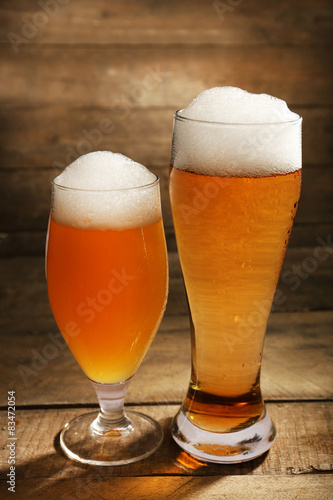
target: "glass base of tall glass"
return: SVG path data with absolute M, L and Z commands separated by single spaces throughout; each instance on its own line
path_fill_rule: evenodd
M 92 465 L 107 466 L 117 466 L 132 463 L 150 456 L 160 445 L 163 439 L 163 431 L 159 423 L 148 416 L 131 410 L 124 411 L 123 407 L 125 394 L 130 380 L 117 384 L 100 384 L 92 382 L 100 403 L 100 411 L 93 412 L 79 416 L 66 424 L 60 434 L 60 443 L 63 450 L 68 457 L 79 462 Z
M 254 459 L 265 453 L 272 445 L 275 439 L 276 432 L 275 427 L 269 416 L 265 408 L 258 421 L 246 428 L 238 431 L 232 432 L 217 433 L 202 429 L 193 424 L 189 419 L 185 408 L 182 406 L 173 421 L 171 429 L 172 435 L 177 444 L 188 453 L 199 459 L 214 463 L 229 464 L 242 462 Z

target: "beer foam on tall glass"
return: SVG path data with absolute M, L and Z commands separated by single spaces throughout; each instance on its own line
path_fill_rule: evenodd
M 186 107 L 175 114 L 172 164 L 175 168 L 213 176 L 259 177 L 290 173 L 301 168 L 301 118 L 290 110 L 284 101 L 266 94 L 253 94 L 234 87 L 217 87 L 202 92 Z
M 151 189 L 157 181 L 157 176 L 142 165 L 133 161 L 122 154 L 105 151 L 98 151 L 84 155 L 73 162 L 58 176 L 53 181 L 52 219 L 62 225 L 90 230 L 124 230 L 149 225 L 160 220 L 161 216 L 158 189 Z

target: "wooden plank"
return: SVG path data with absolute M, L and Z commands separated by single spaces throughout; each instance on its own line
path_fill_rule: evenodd
M 45 246 L 46 232 L 45 231 L 19 231 L 0 233 L 0 257 L 17 257 L 44 256 L 45 252 Z M 294 225 L 291 238 L 288 247 L 313 247 L 318 237 L 325 240 L 332 231 L 331 225 L 322 223 L 310 224 L 297 223 L 297 220 Z M 167 226 L 165 229 L 168 251 L 173 253 L 177 249 L 173 226 Z
M 109 500 L 154 500 L 158 499 L 189 500 L 238 500 L 246 493 L 246 499 L 251 500 L 331 500 L 332 488 L 332 475 L 326 474 L 306 476 L 283 477 L 257 476 L 219 476 L 196 477 L 173 476 L 135 477 L 109 478 L 110 470 L 99 469 L 88 470 L 85 478 L 70 479 L 46 478 L 36 483 L 36 479 L 25 479 L 19 482 L 16 492 L 27 498 L 56 500 L 60 498 L 64 500 L 72 500 L 86 498 L 95 498 Z M 4 482 L 0 482 L 0 491 L 6 492 Z
M 316 244 L 318 238 L 325 239 L 328 235 L 332 233 L 332 224 L 329 223 L 325 224 L 315 223 L 317 224 L 302 224 L 295 221 L 291 236 L 289 243 L 288 248 L 295 247 L 310 247 Z M 302 197 L 303 200 L 303 194 Z
M 0 197 L 1 201 L 0 210 L 0 231 L 3 233 L 17 231 L 46 231 L 49 216 L 51 181 L 59 172 L 52 169 L 27 169 L 14 169 L 0 170 Z M 303 185 L 300 205 L 295 220 L 295 224 L 304 224 L 302 231 L 307 232 L 308 224 L 326 224 L 327 235 L 331 232 L 333 212 L 333 198 L 332 194 L 333 174 L 333 168 L 322 166 L 308 166 L 303 169 Z M 160 178 L 161 193 L 164 224 L 166 228 L 172 227 L 172 218 L 168 192 L 168 166 L 158 168 L 151 168 Z M 317 230 L 311 234 L 316 238 L 321 235 L 323 230 L 319 226 Z M 318 244 L 314 238 L 312 245 Z M 311 236 L 306 234 L 305 238 Z
M 317 216 L 316 211 L 323 218 L 323 222 L 332 222 L 333 212 L 333 194 L 332 190 L 333 182 L 333 169 L 325 170 L 318 165 L 311 168 L 302 168 L 302 189 L 300 203 L 295 221 L 307 223 L 316 221 Z M 315 191 L 321 194 L 317 197 Z M 312 203 L 308 200 L 312 199 Z
M 255 460 L 241 464 L 227 465 L 210 464 L 191 459 L 183 453 L 173 441 L 170 434 L 170 422 L 178 409 L 176 405 L 158 406 L 141 406 L 134 409 L 154 418 L 160 422 L 164 430 L 164 441 L 154 455 L 143 461 L 119 467 L 103 469 L 107 480 L 113 481 L 118 477 L 162 476 L 213 477 L 229 476 L 248 477 L 286 477 L 315 476 L 331 472 L 333 467 L 331 462 L 332 444 L 330 437 L 332 426 L 331 420 L 333 408 L 333 403 L 280 403 L 267 405 L 269 412 L 277 427 L 277 438 L 268 454 Z M 82 408 L 76 409 L 18 410 L 16 417 L 19 424 L 16 431 L 17 442 L 16 455 L 16 468 L 17 480 L 22 482 L 23 487 L 26 479 L 35 479 L 36 492 L 44 480 L 52 477 L 56 481 L 63 479 L 71 479 L 72 484 L 80 484 L 79 478 L 87 478 L 88 473 L 101 471 L 101 469 L 84 467 L 66 458 L 59 449 L 59 432 L 66 422 L 81 414 L 87 413 L 92 410 Z M 1 411 L 1 426 L 7 426 L 7 411 Z M 1 446 L 7 444 L 7 432 L 1 432 Z M 5 477 L 8 465 L 3 455 L 2 477 Z
M 305 255 L 297 257 L 297 263 L 289 263 L 289 258 L 292 254 L 294 249 L 290 248 L 287 253 L 277 288 L 274 305 L 274 312 L 282 312 L 287 311 L 291 312 L 302 311 L 331 310 L 333 307 L 332 284 L 332 246 L 327 250 L 325 250 L 325 256 L 329 255 L 329 258 L 324 262 L 317 261 L 314 256 L 314 250 L 305 249 Z M 177 315 L 183 314 L 187 307 L 187 303 L 183 285 L 182 278 L 172 278 L 170 281 L 170 290 L 168 306 L 169 313 Z M 306 272 L 307 268 L 311 272 Z
M 95 150 L 102 149 L 120 152 L 149 167 L 168 167 L 170 160 L 173 119 L 173 114 L 177 107 L 169 108 L 149 108 L 145 110 L 138 108 L 125 109 L 126 114 L 112 112 L 110 108 L 70 108 L 60 105 L 43 107 L 24 107 L 2 108 L 1 113 L 0 140 L 3 146 L 1 158 L 1 167 L 53 167 L 54 176 L 80 155 Z M 303 116 L 303 163 L 321 166 L 321 164 L 332 165 L 333 161 L 331 148 L 332 140 L 332 109 L 295 107 L 294 110 Z M 103 123 L 108 123 L 110 128 L 101 129 Z M 113 125 L 104 121 L 111 120 Z
M 41 256 L 45 254 L 45 242 L 46 236 L 45 231 L 19 231 L 21 232 L 0 233 L 0 257 L 21 256 L 35 256 L 39 255 Z
M 291 248 L 287 251 L 286 258 L 282 270 L 281 278 L 278 284 L 279 294 L 279 299 L 275 304 L 275 312 L 318 310 L 333 310 L 331 289 L 332 277 L 332 246 L 322 252 L 318 243 L 318 248 L 322 261 L 316 260 L 314 247 L 302 250 Z M 0 260 L 0 282 L 2 297 L 1 309 L 3 313 L 3 318 L 13 318 L 17 317 L 30 318 L 51 317 L 46 291 L 45 268 L 44 258 L 39 257 L 17 258 Z M 169 315 L 186 314 L 187 308 L 182 279 L 176 267 L 177 257 L 169 255 L 172 264 L 169 297 L 167 309 Z
M 50 168 L 48 169 L 24 169 L 0 170 L 0 197 L 1 201 L 0 210 L 1 230 L 2 232 L 22 229 L 26 231 L 39 229 L 46 232 L 49 216 L 51 197 L 51 182 L 54 177 L 59 174 L 59 170 Z M 168 187 L 168 167 L 163 168 L 151 168 L 160 178 L 160 184 L 164 221 L 166 221 L 166 225 L 171 225 L 171 211 L 169 202 Z
M 45 254 L 46 230 L 42 231 L 16 231 L 8 233 L 0 233 L 0 257 L 31 256 L 44 256 Z M 167 246 L 170 251 L 176 251 L 176 245 L 173 228 L 170 226 L 165 229 Z M 323 225 L 319 233 L 321 236 L 325 236 L 328 232 L 327 226 Z M 313 241 L 308 233 L 306 239 L 312 247 Z M 316 236 L 318 233 L 318 228 L 316 226 L 312 228 L 312 232 L 308 230 L 307 232 L 312 234 L 315 229 Z M 294 241 L 296 245 L 298 240 Z M 304 242 L 302 239 L 302 243 L 304 247 Z
M 89 383 L 64 343 L 52 318 L 36 319 L 16 319 L 0 321 L 0 335 L 7 340 L 0 356 L 2 361 L 1 378 L 4 386 L 17 391 L 17 405 L 77 404 L 96 404 L 96 397 Z M 332 397 L 333 377 L 330 367 L 332 363 L 333 353 L 332 336 L 333 312 L 314 312 L 312 313 L 286 313 L 272 314 L 269 321 L 263 358 L 262 385 L 264 396 L 267 400 L 287 400 L 327 399 Z M 187 316 L 170 316 L 166 314 L 158 333 L 129 389 L 126 400 L 129 403 L 170 403 L 181 402 L 186 392 L 190 377 L 190 343 L 189 322 Z M 6 391 L 0 393 L 0 405 L 5 405 L 7 400 Z
M 46 233 L 50 209 L 51 197 L 51 181 L 59 174 L 60 170 L 55 168 L 47 169 L 24 169 L 0 170 L 0 197 L 1 201 L 0 210 L 1 232 L 22 229 L 25 231 L 40 229 Z M 160 177 L 160 184 L 163 212 L 163 217 L 166 225 L 171 225 L 171 213 L 168 190 L 168 167 L 150 169 Z
M 332 266 L 333 247 L 332 246 L 332 231 L 328 231 L 324 237 L 317 237 L 313 242 L 315 246 L 311 248 L 288 248 L 275 295 L 273 311 L 277 312 L 286 311 L 329 310 L 333 309 L 332 286 L 333 271 Z M 181 268 L 177 252 L 169 252 L 170 270 L 170 275 L 173 279 L 170 285 L 170 294 L 174 292 L 177 297 L 178 309 L 171 308 L 170 313 L 179 314 L 181 311 L 186 309 L 186 299 L 183 290 Z M 316 292 L 312 289 L 316 286 Z
M 234 85 L 256 93 L 264 92 L 282 98 L 291 106 L 301 106 L 305 104 L 332 105 L 333 74 L 328 62 L 332 47 L 323 45 L 310 46 L 282 45 L 252 47 L 247 45 L 239 46 L 208 46 L 199 44 L 189 47 L 178 46 L 172 47 L 153 44 L 148 46 L 97 48 L 93 46 L 78 47 L 74 49 L 70 46 L 53 47 L 41 46 L 33 50 L 21 50 L 16 57 L 11 48 L 1 48 L 2 76 L 0 87 L 0 97 L 5 106 L 50 106 L 54 104 L 73 108 L 86 106 L 109 109 L 127 102 L 144 109 L 159 106 L 166 106 L 176 110 L 188 104 L 192 98 L 206 88 L 227 85 Z M 52 82 L 50 83 L 50 64 L 52 60 Z M 215 71 L 218 65 L 224 71 Z M 276 78 L 276 74 L 282 74 L 283 78 Z M 113 114 L 107 111 L 108 118 Z
M 137 109 L 134 104 L 133 108 L 123 108 L 120 113 L 112 112 L 110 108 L 69 108 L 61 105 L 44 107 L 27 107 L 2 109 L 1 113 L 2 125 L 0 131 L 0 139 L 4 148 L 1 161 L 1 167 L 53 167 L 51 175 L 55 176 L 66 166 L 81 155 L 94 150 L 110 150 L 116 152 L 121 152 L 133 159 L 150 167 L 154 165 L 167 167 L 170 163 L 173 117 L 174 109 L 164 108 Z
M 129 1 L 125 4 L 119 0 L 108 1 L 96 0 L 92 3 L 87 0 L 78 0 L 74 3 L 69 1 L 58 1 L 47 16 L 36 18 L 36 13 L 42 11 L 40 5 L 28 0 L 16 0 L 14 9 L 11 0 L 2 0 L 0 13 L 3 20 L 0 35 L 0 42 L 9 44 L 8 31 L 23 36 L 26 19 L 37 25 L 36 34 L 31 27 L 30 43 L 94 43 L 98 44 L 119 43 L 225 43 L 242 43 L 249 44 L 272 43 L 305 43 L 331 41 L 331 3 L 327 0 L 320 0 L 314 3 L 310 0 L 296 0 L 291 4 L 286 0 L 278 2 L 267 2 L 260 0 L 253 2 L 236 1 L 216 2 L 200 2 L 200 0 L 170 1 L 163 0 L 152 4 L 149 0 Z
M 303 250 L 290 248 L 287 252 L 278 286 L 279 292 L 278 299 L 275 303 L 275 312 L 293 311 L 326 310 L 333 309 L 331 289 L 332 277 L 332 247 L 322 251 L 319 243 L 317 248 L 323 261 L 316 260 L 317 250 L 308 248 Z M 2 306 L 3 318 L 13 318 L 17 317 L 30 318 L 51 317 L 46 291 L 45 268 L 44 258 L 39 257 L 21 258 L 0 259 L 0 283 L 2 295 Z M 180 270 L 176 268 L 177 257 L 170 255 L 171 269 L 170 290 L 167 309 L 168 314 L 186 314 L 187 306 Z

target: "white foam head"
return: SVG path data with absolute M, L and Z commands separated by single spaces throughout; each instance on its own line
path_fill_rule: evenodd
M 161 218 L 159 191 L 157 177 L 142 165 L 133 161 L 122 154 L 105 151 L 97 151 L 82 156 L 69 165 L 53 182 L 52 218 L 57 222 L 67 226 L 90 230 L 95 229 L 104 230 L 108 229 L 121 230 L 143 226 L 156 222 Z
M 201 93 L 185 108 L 176 113 L 174 127 L 172 163 L 175 168 L 210 175 L 233 176 L 264 176 L 288 173 L 301 168 L 301 118 L 290 110 L 284 101 L 266 94 L 253 94 L 234 87 L 215 87 Z

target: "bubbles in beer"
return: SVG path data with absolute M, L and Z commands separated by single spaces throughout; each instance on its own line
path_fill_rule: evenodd
M 179 110 L 175 119 L 172 158 L 172 163 L 175 168 L 182 170 L 191 170 L 197 173 L 226 176 L 266 176 L 292 172 L 301 168 L 301 118 L 290 110 L 284 101 L 266 94 L 253 94 L 235 87 L 216 87 L 200 93 L 185 109 Z
M 52 219 L 61 224 L 82 229 L 95 229 L 104 230 L 108 229 L 121 230 L 147 225 L 160 220 L 159 190 L 155 187 L 148 187 L 156 181 L 156 176 L 145 167 L 121 154 L 107 151 L 97 151 L 82 156 L 69 165 L 61 174 L 54 179 L 54 185 L 52 205 Z

